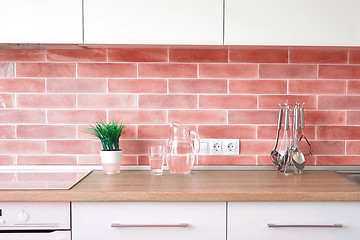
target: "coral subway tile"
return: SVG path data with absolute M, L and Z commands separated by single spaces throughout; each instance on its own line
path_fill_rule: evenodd
M 78 94 L 77 97 L 77 107 L 80 108 L 98 108 L 102 109 L 106 108 L 113 109 L 136 109 L 137 102 L 137 98 L 136 95 L 128 94 Z
M 196 78 L 197 76 L 197 65 L 195 64 L 181 64 L 169 63 L 171 64 L 165 63 L 139 63 L 138 71 L 140 79 L 141 77 L 148 78 Z
M 57 62 L 106 62 L 106 49 L 53 49 L 48 49 L 46 52 L 47 61 L 52 62 L 52 61 Z
M 306 47 L 308 48 L 300 47 L 291 47 L 289 51 L 290 61 L 290 63 L 311 63 L 346 64 L 347 62 L 347 52 L 348 52 L 347 48 L 338 48 L 316 47 Z
M 108 61 L 111 62 L 167 62 L 168 60 L 168 52 L 167 48 L 113 48 L 109 48 L 108 51 Z
M 227 114 L 225 110 L 169 110 L 168 117 L 169 115 L 169 122 L 176 121 L 178 121 L 182 123 L 191 124 L 196 124 L 194 123 L 203 124 L 226 124 Z
M 0 49 L 0 61 L 44 61 L 45 59 L 45 50 L 29 49 L 12 49 L 14 50 L 9 50 L 1 51 Z
M 229 111 L 229 124 L 273 124 L 277 122 L 278 115 L 278 111 L 250 110 L 238 110 L 240 111 L 232 110 L 234 111 Z
M 78 165 L 99 165 L 103 164 L 101 162 L 100 154 L 96 154 L 98 155 L 80 155 L 76 158 L 78 159 L 77 161 Z
M 169 53 L 169 61 L 172 62 L 185 62 L 206 63 L 227 63 L 228 61 L 228 49 L 224 48 L 225 49 L 176 49 L 170 48 Z
M 167 125 L 139 125 L 138 129 L 138 133 L 139 139 L 168 139 L 170 136 L 170 127 Z
M 346 155 L 360 155 L 360 141 L 346 141 Z M 357 140 L 359 140 L 358 138 Z
M 239 47 L 230 49 L 230 62 L 233 63 L 288 63 L 288 47 Z
M 138 128 L 138 135 L 139 139 L 168 139 L 170 138 L 171 128 L 170 130 L 170 125 L 139 125 Z M 196 131 L 196 126 L 194 125 L 184 125 L 190 130 Z
M 324 139 L 343 140 L 353 140 L 360 139 L 360 126 L 318 126 L 317 129 L 317 139 Z
M 0 143 L 0 152 L 3 154 L 44 154 L 45 152 L 45 142 L 42 140 L 1 140 Z
M 2 92 L 23 93 L 41 93 L 45 92 L 45 79 L 23 78 L 2 78 L 4 79 L 0 79 L 0 91 Z
M 309 124 L 310 125 L 344 125 L 345 123 L 345 111 L 322 111 L 316 110 L 318 111 L 305 111 L 304 115 L 305 125 Z
M 19 94 L 16 99 L 16 103 L 18 108 L 75 108 L 75 104 L 76 100 L 75 94 Z
M 360 125 L 360 111 L 347 111 L 346 122 L 347 125 Z
M 257 98 L 256 96 L 248 95 L 200 95 L 199 100 L 199 108 L 202 109 L 256 109 L 257 107 Z
M 289 79 L 316 79 L 317 77 L 317 66 L 315 65 L 300 65 L 291 64 L 293 65 L 285 64 L 260 64 L 259 69 L 259 77 L 262 78 Z
M 50 93 L 105 93 L 107 88 L 106 83 L 106 79 L 98 79 L 78 78 L 80 79 L 72 78 L 67 78 L 63 79 L 59 78 L 60 79 L 49 78 L 46 82 L 47 92 Z
M 15 137 L 15 126 L 13 125 L 0 125 L 0 139 L 14 139 Z
M 166 140 L 120 140 L 120 148 L 122 148 L 124 154 L 147 154 L 148 152 L 148 147 L 154 145 L 166 145 Z
M 360 66 L 358 65 L 319 65 L 319 78 L 322 79 L 360 79 Z
M 289 83 L 289 94 L 345 94 L 346 92 L 346 81 L 344 80 L 290 80 Z
M 30 123 L 45 124 L 46 120 L 46 117 L 45 110 L 20 110 L 16 109 L 12 110 L 8 109 L 0 109 L 0 123 L 19 124 L 25 124 Z
M 166 93 L 167 91 L 167 80 L 165 79 L 109 79 L 108 82 L 108 91 L 111 93 Z
M 360 165 L 360 156 L 317 156 L 317 165 L 324 166 L 329 166 L 333 165 L 334 166 L 339 166 L 354 165 L 352 166 L 358 165 L 356 166 Z
M 261 155 L 270 153 L 272 148 L 273 148 L 274 144 L 274 142 L 272 141 L 268 141 L 256 140 L 258 141 L 252 140 L 247 140 L 243 141 L 240 141 L 240 155 Z
M 76 75 L 76 64 L 74 63 L 28 63 L 25 62 L 21 63 L 17 63 L 16 66 L 16 76 L 19 77 L 75 77 Z
M 172 93 L 227 93 L 227 80 L 225 79 L 170 79 L 169 82 L 169 92 Z
M 256 126 L 254 125 L 200 125 L 198 128 L 198 132 L 201 138 L 218 138 L 222 139 L 226 138 L 231 139 L 255 139 L 256 137 Z
M 360 96 L 319 96 L 318 101 L 318 108 L 321 109 L 345 110 L 360 110 Z
M 15 75 L 15 64 L 13 63 L 8 63 L 10 62 L 1 63 L 0 61 L 0 78 L 7 77 L 14 77 Z
M 147 95 L 143 94 L 145 95 L 139 95 L 139 108 L 142 109 L 192 109 L 196 108 L 197 104 L 197 96 L 195 95 L 154 95 L 156 94 Z
M 0 97 L 0 108 L 14 108 L 15 106 L 15 95 L 13 94 L 1 94 Z
M 17 128 L 16 132 L 18 140 L 19 139 L 75 139 L 76 137 L 76 126 L 72 125 L 18 125 Z
M 360 81 L 350 80 L 352 81 L 348 81 L 347 90 L 347 94 L 351 95 L 352 94 L 360 95 Z
M 230 80 L 229 83 L 229 90 L 230 94 L 286 94 L 287 92 L 287 81 L 285 80 L 262 80 L 251 79 L 247 80 Z
M 0 165 L 15 165 L 16 156 L 14 155 L 0 155 Z
M 129 77 L 136 77 L 137 75 L 137 67 L 135 63 L 80 63 L 78 64 L 77 73 L 78 77 L 99 78 L 115 78 L 120 77 L 118 78 Z
M 258 76 L 258 65 L 256 64 L 200 64 L 199 67 L 199 77 L 202 78 L 257 78 Z
M 62 155 L 45 155 L 41 156 L 37 155 L 19 155 L 17 159 L 17 164 L 20 165 L 76 165 L 77 159 L 76 161 L 76 156 Z
M 109 110 L 109 119 L 115 119 L 120 121 L 126 124 L 162 124 L 166 123 L 166 110 Z
M 349 155 L 360 155 L 360 141 L 346 141 L 346 154 Z M 358 138 L 357 140 L 359 140 Z
M 360 49 L 358 48 L 350 48 L 349 51 L 349 64 L 360 64 Z
M 101 145 L 100 141 L 96 140 L 47 140 L 47 154 L 98 154 L 101 149 Z
M 97 121 L 106 121 L 106 110 L 48 110 L 47 113 L 47 119 L 49 124 L 88 124 Z
M 344 155 L 345 153 L 345 141 L 329 141 L 325 140 L 327 141 L 311 141 L 312 151 L 313 155 Z M 306 142 L 304 141 L 303 141 L 299 144 L 301 149 L 305 149 L 307 146 Z

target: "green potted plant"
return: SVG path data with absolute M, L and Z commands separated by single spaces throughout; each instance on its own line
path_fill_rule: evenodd
M 95 122 L 94 124 L 90 124 L 90 127 L 86 131 L 93 136 L 97 138 L 101 141 L 102 147 L 103 149 L 100 151 L 101 159 L 103 167 L 103 171 L 107 174 L 115 174 L 120 172 L 121 160 L 122 155 L 122 151 L 119 147 L 119 141 L 120 137 L 123 133 L 124 124 L 118 122 L 113 120 L 112 122 L 106 123 L 102 121 L 100 122 Z

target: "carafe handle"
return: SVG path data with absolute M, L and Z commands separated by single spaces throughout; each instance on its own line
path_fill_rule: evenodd
M 191 140 L 194 141 L 193 148 L 194 146 L 194 152 L 195 154 L 199 153 L 200 149 L 200 138 L 198 134 L 198 133 L 195 132 L 195 131 L 191 131 L 189 132 Z

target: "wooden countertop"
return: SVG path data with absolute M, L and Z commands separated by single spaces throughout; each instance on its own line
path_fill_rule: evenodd
M 100 171 L 94 171 L 70 190 L 12 190 L 0 191 L 0 201 L 205 201 L 324 201 L 360 201 L 360 185 L 355 184 L 332 172 L 326 171 L 308 171 L 301 175 L 286 176 L 279 174 L 275 171 L 192 171 L 190 175 L 173 175 L 165 171 L 163 176 L 151 176 L 149 171 L 123 171 L 116 175 L 107 175 Z

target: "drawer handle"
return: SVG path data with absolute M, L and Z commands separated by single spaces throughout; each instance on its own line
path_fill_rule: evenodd
M 288 225 L 272 224 L 268 224 L 266 225 L 270 228 L 341 228 L 344 226 L 341 224 L 323 225 Z
M 137 227 L 141 228 L 143 227 L 147 228 L 146 227 L 154 228 L 161 227 L 173 227 L 171 228 L 181 227 L 185 228 L 189 226 L 188 225 L 187 223 L 173 224 L 125 224 L 113 223 L 112 222 L 111 227 L 120 228 Z

